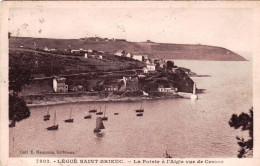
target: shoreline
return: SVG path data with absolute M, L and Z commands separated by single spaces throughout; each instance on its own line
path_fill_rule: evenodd
M 179 95 L 175 95 L 173 96 L 155 97 L 141 97 L 129 98 L 111 99 L 105 98 L 107 99 L 93 100 L 77 100 L 67 101 L 49 102 L 44 103 L 30 104 L 25 104 L 30 108 L 41 107 L 48 106 L 63 105 L 67 104 L 84 103 L 91 103 L 96 102 L 94 103 L 100 102 L 98 103 L 107 102 L 135 102 L 143 100 L 160 100 L 171 99 L 175 99 L 184 98 Z

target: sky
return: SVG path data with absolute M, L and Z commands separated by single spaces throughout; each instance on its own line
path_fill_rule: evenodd
M 251 9 L 235 8 L 188 8 L 175 8 L 171 7 L 157 8 L 134 8 L 114 7 L 106 8 L 94 6 L 90 6 L 86 8 L 22 8 L 10 9 L 9 14 L 9 31 L 15 36 L 50 38 L 77 38 L 98 36 L 104 38 L 115 38 L 126 39 L 129 41 L 142 41 L 151 40 L 155 42 L 184 44 L 203 44 L 224 47 L 238 53 L 252 52 L 252 16 L 253 12 Z

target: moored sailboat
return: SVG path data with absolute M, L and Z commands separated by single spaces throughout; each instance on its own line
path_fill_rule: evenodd
M 92 115 L 90 115 L 90 110 L 88 115 L 83 118 L 85 119 L 91 119 Z
M 144 109 L 142 107 L 142 102 L 141 105 L 140 109 L 134 110 L 137 112 L 144 112 Z
M 47 130 L 58 130 L 58 124 L 56 124 L 56 112 L 55 110 L 54 119 L 54 125 L 47 128 Z
M 96 107 L 95 109 L 95 105 L 94 103 L 94 108 L 88 112 L 92 113 L 96 113 L 97 111 Z
M 101 118 L 102 117 L 97 117 L 96 122 L 96 128 L 94 129 L 94 133 L 98 133 L 101 132 L 101 129 L 105 129 L 105 127 Z
M 47 113 L 48 114 L 44 115 L 44 121 L 46 121 L 50 119 L 49 108 L 47 106 Z
M 143 116 L 143 113 L 137 113 L 136 116 Z
M 100 111 L 95 114 L 98 115 L 102 115 L 104 113 L 101 111 L 101 107 L 100 106 Z
M 108 120 L 108 118 L 109 117 L 105 116 L 106 112 L 106 108 L 105 106 L 104 116 L 103 115 L 102 120 Z
M 70 118 L 66 120 L 64 120 L 66 124 L 67 123 L 73 123 L 74 119 L 71 118 L 72 110 L 71 108 L 70 113 Z

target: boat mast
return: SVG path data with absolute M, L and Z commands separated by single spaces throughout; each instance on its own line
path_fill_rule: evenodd
M 54 126 L 56 123 L 56 111 L 55 109 L 54 120 Z
M 71 120 L 72 109 L 71 107 L 70 112 L 70 118 Z

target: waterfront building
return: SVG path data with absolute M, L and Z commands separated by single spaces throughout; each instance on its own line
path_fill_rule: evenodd
M 110 85 L 105 85 L 104 87 L 105 91 L 117 91 L 119 88 L 117 84 L 112 84 Z
M 139 87 L 139 82 L 138 77 L 135 77 L 133 78 L 130 77 L 126 79 L 126 90 L 132 91 L 136 91 L 140 90 Z
M 177 88 L 172 87 L 163 85 L 159 85 L 158 87 L 158 91 L 161 92 L 172 93 L 176 93 L 177 92 Z
M 64 93 L 68 92 L 68 85 L 66 85 L 66 78 L 62 77 L 55 77 L 53 80 L 53 88 L 54 92 L 60 93 Z

